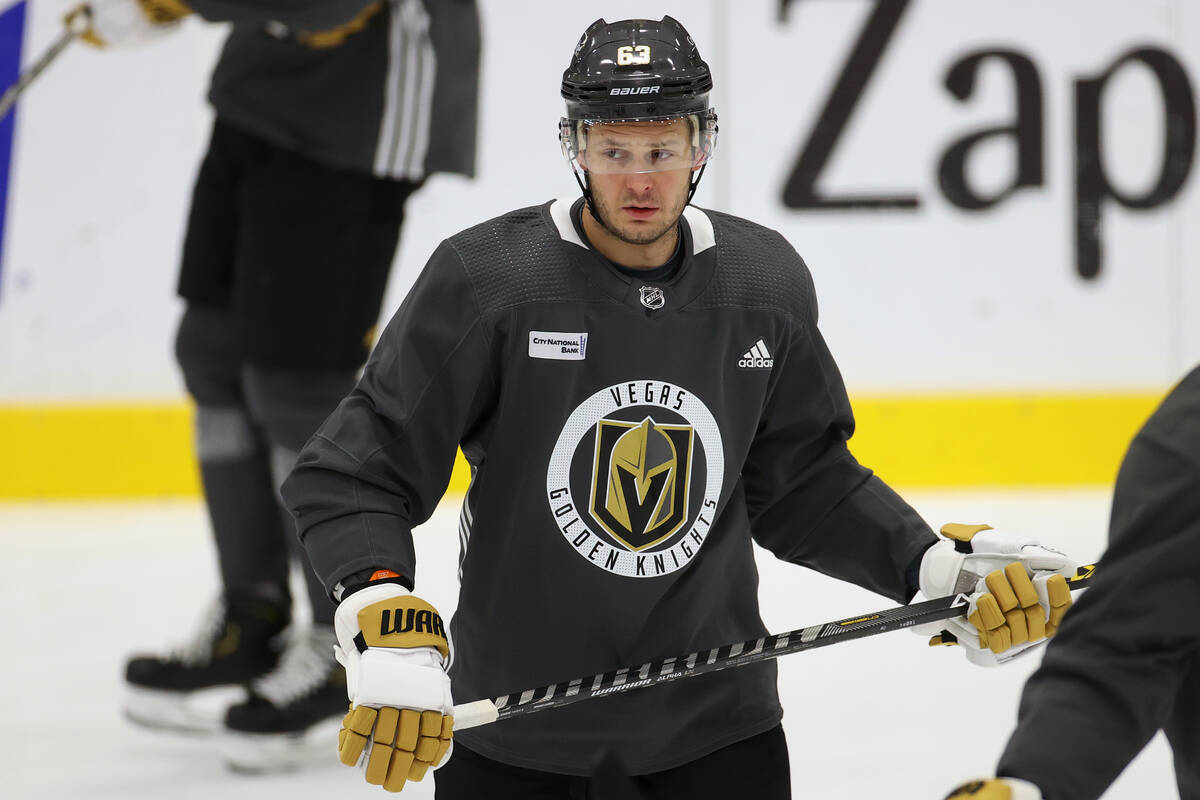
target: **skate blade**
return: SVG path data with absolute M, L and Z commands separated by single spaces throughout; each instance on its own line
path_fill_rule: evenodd
M 130 722 L 149 730 L 192 736 L 211 736 L 222 729 L 226 711 L 232 705 L 245 701 L 248 692 L 241 686 L 219 686 L 185 692 L 151 689 L 126 685 L 122 705 L 123 714 Z
M 248 733 L 226 729 L 220 739 L 220 748 L 227 767 L 235 772 L 243 774 L 266 774 L 295 771 L 302 768 L 327 766 L 337 763 L 337 739 L 342 719 L 338 716 L 319 721 L 308 728 L 294 733 L 280 734 Z

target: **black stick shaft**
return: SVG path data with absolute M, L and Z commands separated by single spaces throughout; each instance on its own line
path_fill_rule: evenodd
M 58 56 L 79 34 L 76 30 L 70 29 L 64 31 L 42 55 L 21 74 L 15 83 L 8 88 L 0 98 L 0 119 L 6 116 L 21 94 Z
M 699 652 L 562 682 L 456 707 L 455 729 L 459 729 L 567 705 L 589 699 L 648 687 L 663 683 L 776 658 L 789 654 L 964 615 L 969 605 L 968 595 L 959 594 L 817 625 Z M 1079 567 L 1076 576 L 1066 579 L 1071 590 L 1084 587 L 1094 574 L 1094 565 Z M 487 710 L 481 717 L 476 713 L 481 706 Z

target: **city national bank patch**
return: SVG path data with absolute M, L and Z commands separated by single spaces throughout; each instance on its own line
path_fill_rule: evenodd
M 615 384 L 595 393 L 576 408 L 561 430 L 547 470 L 547 494 L 550 511 L 566 543 L 593 566 L 626 577 L 650 578 L 669 574 L 686 566 L 699 554 L 714 519 L 722 487 L 724 461 L 721 437 L 714 418 L 701 399 L 686 389 L 665 381 L 646 379 Z
M 586 356 L 588 332 L 573 333 L 538 331 L 529 331 L 528 355 L 533 358 L 557 360 L 584 360 Z

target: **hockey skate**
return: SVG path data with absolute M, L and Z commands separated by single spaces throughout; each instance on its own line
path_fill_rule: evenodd
M 348 706 L 344 669 L 334 660 L 333 649 L 337 640 L 332 626 L 317 625 L 294 635 L 275 670 L 251 682 L 248 700 L 228 709 L 221 746 L 227 765 L 235 771 L 253 773 L 289 771 L 308 763 L 333 763 L 339 727 Z
M 226 596 L 216 602 L 191 640 L 177 647 L 165 656 L 134 656 L 126 665 L 123 711 L 128 719 L 147 728 L 195 734 L 208 734 L 219 730 L 227 707 L 246 698 L 245 684 L 271 670 L 279 660 L 280 635 L 290 622 L 288 607 L 256 598 Z

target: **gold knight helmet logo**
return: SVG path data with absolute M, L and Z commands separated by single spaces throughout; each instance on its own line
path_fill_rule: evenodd
M 639 423 L 604 419 L 597 422 L 596 447 L 591 492 L 591 513 L 606 531 L 632 551 L 643 550 L 673 535 L 687 520 L 693 440 L 692 425 L 661 425 L 648 416 Z

